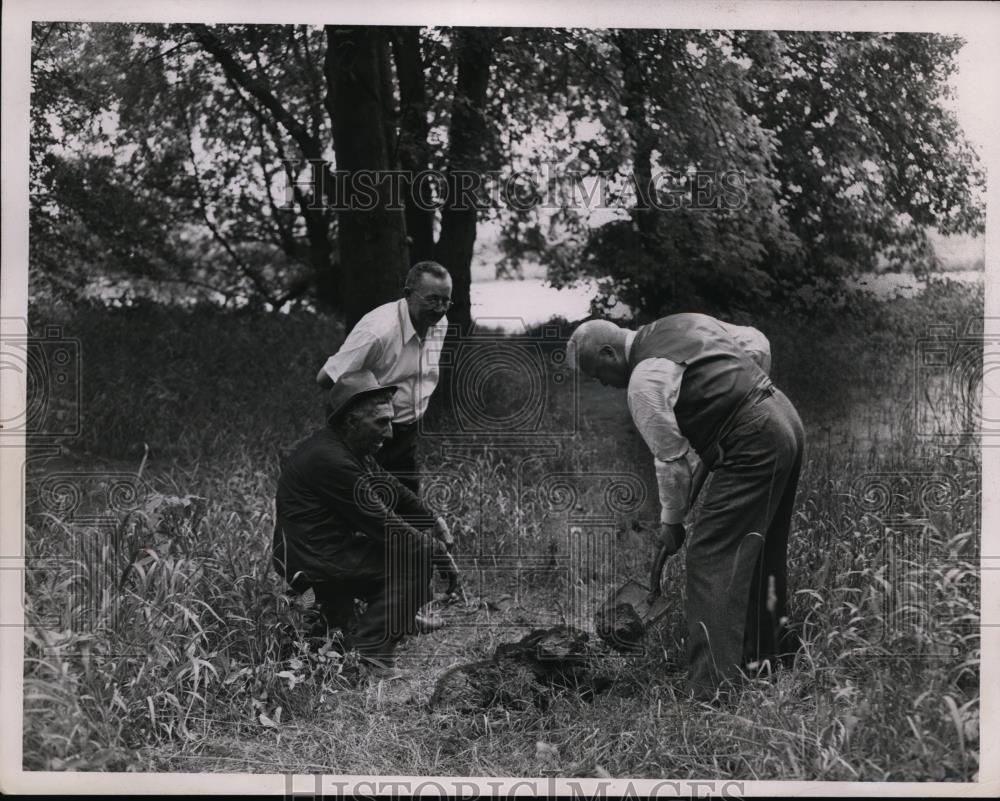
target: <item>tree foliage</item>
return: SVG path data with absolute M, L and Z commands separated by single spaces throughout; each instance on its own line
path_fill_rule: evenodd
M 608 303 L 619 299 L 650 316 L 695 304 L 729 308 L 783 298 L 805 285 L 836 283 L 850 274 L 885 264 L 905 269 L 928 270 L 934 258 L 925 233 L 929 225 L 950 233 L 983 230 L 983 174 L 951 111 L 943 105 L 961 41 L 954 37 L 914 34 L 640 30 L 610 32 L 568 31 L 547 40 L 571 54 L 560 74 L 559 104 L 566 133 L 530 157 L 535 165 L 550 164 L 566 183 L 579 185 L 582 175 L 611 184 L 612 219 L 595 223 L 594 209 L 571 203 L 546 215 L 531 212 L 509 222 L 508 252 L 513 262 L 525 257 L 543 259 L 557 283 L 570 283 L 583 274 L 602 279 Z M 739 203 L 727 203 L 726 175 L 740 177 Z M 642 192 L 652 183 L 676 192 L 658 200 Z M 704 195 L 719 202 L 693 203 L 700 182 L 710 185 Z M 572 69 L 571 60 L 594 66 Z
M 181 26 L 71 25 L 36 26 L 35 97 L 32 106 L 33 139 L 32 230 L 51 234 L 33 237 L 40 247 L 32 266 L 60 287 L 104 276 L 114 279 L 141 277 L 157 282 L 179 282 L 187 293 L 193 288 L 280 305 L 308 288 L 309 244 L 301 215 L 283 207 L 276 189 L 284 155 L 282 142 L 267 119 L 248 113 L 247 99 L 207 66 L 190 33 Z M 310 62 L 282 61 L 282 82 L 298 87 Z M 255 43 L 260 64 L 279 43 L 262 35 Z M 94 249 L 80 248 L 82 237 L 94 242 Z M 321 118 L 310 123 L 321 128 Z
M 930 225 L 946 232 L 982 230 L 982 172 L 952 113 L 943 104 L 961 40 L 937 35 L 742 31 L 148 25 L 36 24 L 32 71 L 31 254 L 35 287 L 76 294 L 97 278 L 138 280 L 271 304 L 319 300 L 353 318 L 395 294 L 408 264 L 429 257 L 443 262 L 455 276 L 456 319 L 468 321 L 470 270 L 478 225 L 489 217 L 501 225 L 504 257 L 497 272 L 517 272 L 524 259 L 542 261 L 557 285 L 588 275 L 602 279 L 609 295 L 651 315 L 687 305 L 744 306 L 884 263 L 925 269 L 932 258 L 924 231 Z M 400 171 L 403 207 L 387 208 L 388 187 L 379 184 L 372 211 L 328 208 L 336 170 Z M 458 202 L 462 171 L 486 175 L 504 190 L 471 208 Z M 411 178 L 428 169 L 443 177 L 432 208 L 413 202 Z

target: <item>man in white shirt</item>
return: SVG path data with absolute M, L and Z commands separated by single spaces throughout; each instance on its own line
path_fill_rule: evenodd
M 370 370 L 381 385 L 397 385 L 394 402 L 393 438 L 384 445 L 376 459 L 415 493 L 419 491 L 419 476 L 415 458 L 417 427 L 439 380 L 439 360 L 448 324 L 445 315 L 451 304 L 452 280 L 446 269 L 436 262 L 424 261 L 414 265 L 407 274 L 402 299 L 378 306 L 359 320 L 337 352 L 327 360 L 317 375 L 317 381 L 322 388 L 330 388 L 342 375 L 360 370 Z
M 628 406 L 637 427 L 653 454 L 661 507 L 659 542 L 675 554 L 686 538 L 683 523 L 690 502 L 692 478 L 697 486 L 706 471 L 713 472 L 686 554 L 689 677 L 696 696 L 711 697 L 726 681 L 794 648 L 796 636 L 786 628 L 787 575 L 786 562 L 787 541 L 804 444 L 804 430 L 795 408 L 769 379 L 770 349 L 767 339 L 756 329 L 730 325 L 704 314 L 675 314 L 631 332 L 605 320 L 585 321 L 572 335 L 569 346 L 581 371 L 604 384 L 628 389 Z

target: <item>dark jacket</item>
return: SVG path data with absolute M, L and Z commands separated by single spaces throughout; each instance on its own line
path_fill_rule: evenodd
M 358 458 L 333 429 L 328 427 L 316 431 L 298 445 L 284 461 L 278 483 L 276 502 L 276 522 L 274 534 L 274 562 L 276 571 L 290 579 L 299 569 L 311 574 L 323 574 L 325 566 L 338 567 L 338 557 L 362 537 L 384 546 L 387 536 L 407 536 L 422 540 L 429 536 L 418 530 L 432 526 L 434 517 L 420 499 L 370 457 Z

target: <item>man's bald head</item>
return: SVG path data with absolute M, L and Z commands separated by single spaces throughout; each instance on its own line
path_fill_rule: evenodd
M 591 320 L 583 323 L 573 332 L 567 346 L 568 354 L 571 364 L 585 374 L 598 379 L 602 384 L 623 387 L 627 386 L 629 371 L 625 352 L 626 330 L 608 320 Z

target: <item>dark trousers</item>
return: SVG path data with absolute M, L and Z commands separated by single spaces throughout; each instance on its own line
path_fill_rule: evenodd
M 390 533 L 391 543 L 385 546 L 360 535 L 356 536 L 337 554 L 335 562 L 323 562 L 322 569 L 306 568 L 304 581 L 314 589 L 322 617 L 328 627 L 340 629 L 345 634 L 345 645 L 365 656 L 380 659 L 388 659 L 404 636 L 416 633 L 415 615 L 432 597 L 432 551 L 428 545 Z M 355 599 L 362 601 L 366 606 L 354 625 Z
M 376 459 L 383 468 L 394 475 L 415 494 L 419 494 L 419 473 L 416 461 L 418 422 L 407 424 L 393 424 L 393 437 L 383 445 L 376 455 Z
M 783 636 L 787 602 L 787 546 L 794 499 L 803 456 L 804 431 L 798 414 L 784 394 L 777 390 L 741 410 L 720 444 L 720 455 L 705 491 L 702 508 L 688 543 L 686 558 L 689 679 L 695 696 L 710 698 L 725 681 L 738 678 L 746 665 L 779 655 L 787 637 Z

